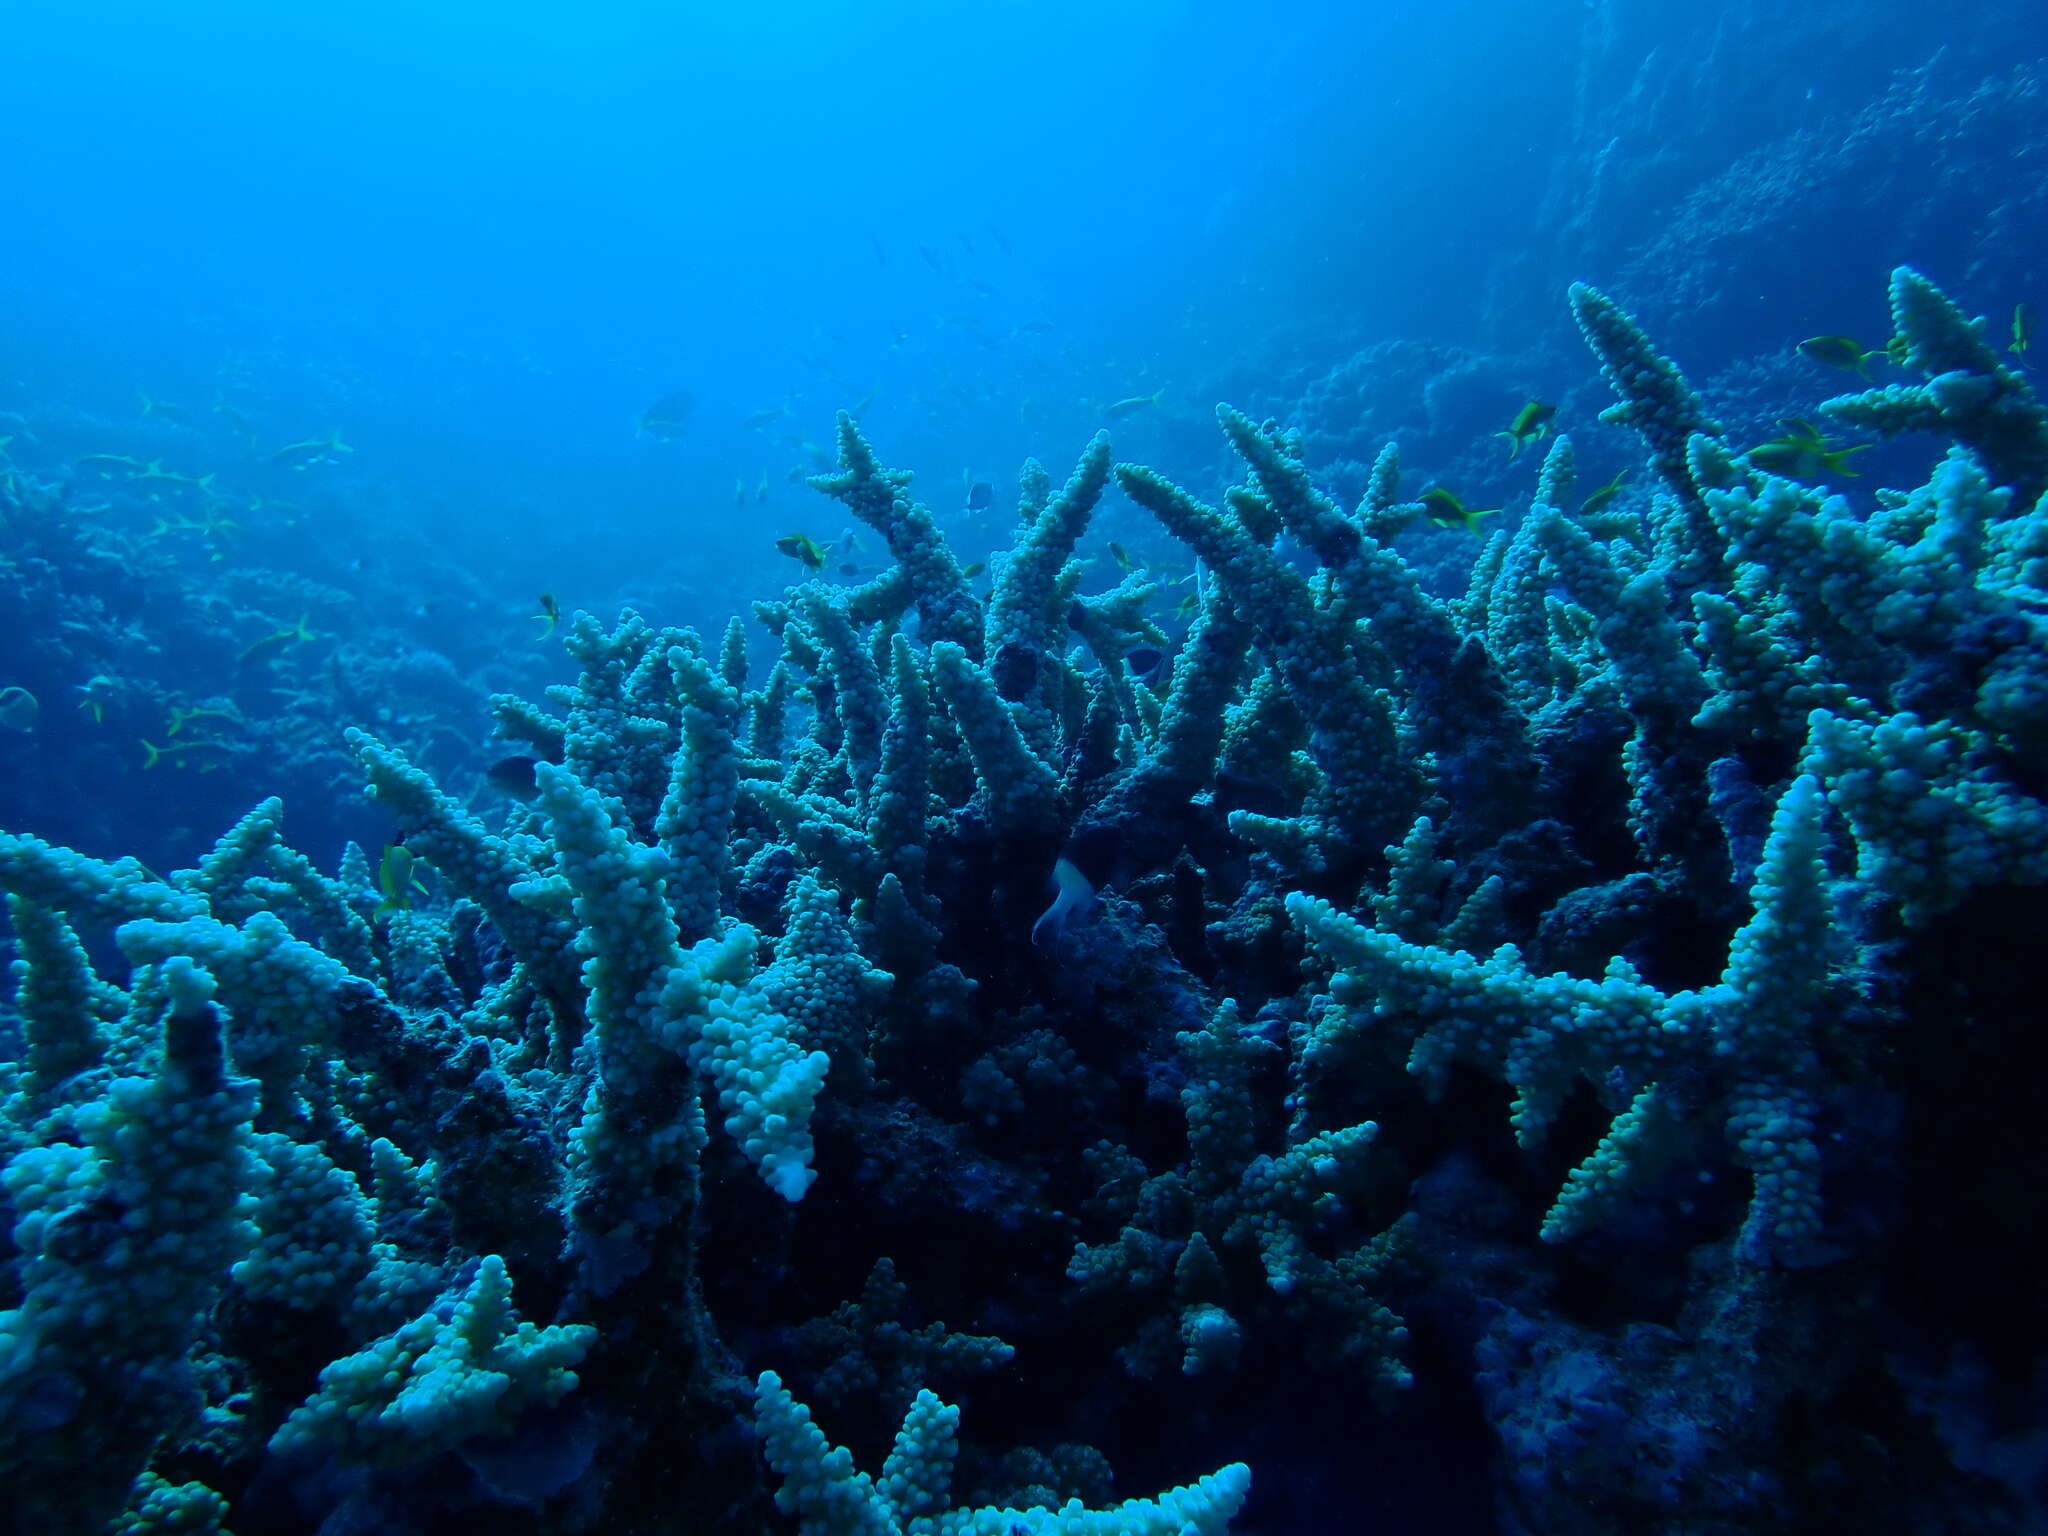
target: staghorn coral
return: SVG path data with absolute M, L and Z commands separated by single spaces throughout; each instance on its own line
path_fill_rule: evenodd
M 1913 267 L 1901 266 L 1891 274 L 1890 301 L 1895 333 L 1903 342 L 1903 364 L 1925 376 L 1924 384 L 1891 385 L 1822 402 L 1819 409 L 1842 423 L 1873 429 L 1886 436 L 1908 431 L 1942 432 L 1970 449 L 1992 478 L 2011 489 L 2020 511 L 2033 504 L 2048 486 L 2048 413 L 2025 377 L 2000 359 L 1986 335 L 1987 322 L 1968 319 L 1956 303 Z
M 581 675 L 540 704 L 495 701 L 499 729 L 536 749 L 536 801 L 489 820 L 463 808 L 411 754 L 358 730 L 348 740 L 374 795 L 444 891 L 415 910 L 384 910 L 358 851 L 330 876 L 286 843 L 280 806 L 259 804 L 194 867 L 167 876 L 0 834 L 0 879 L 20 934 L 24 1060 L 3 1083 L 10 1310 L 0 1316 L 1 1466 L 35 1481 L 44 1530 L 224 1518 L 221 1489 L 272 1524 L 294 1478 L 322 1519 L 428 1530 L 441 1515 L 509 1499 L 544 1530 L 759 1530 L 772 1517 L 759 1428 L 787 1510 L 813 1530 L 1222 1529 L 1247 1493 L 1240 1466 L 1122 1513 L 1049 1508 L 1042 1478 L 948 1512 L 955 1412 L 922 1393 L 879 1480 L 830 1447 L 776 1380 L 737 1368 L 893 1253 L 894 1284 L 1007 1370 L 978 1393 L 1051 1378 L 1037 1413 L 1084 1425 L 1098 1396 L 1136 1415 L 1219 1413 L 1224 1393 L 1271 1394 L 1270 1360 L 1357 1408 L 1448 1358 L 1408 1359 L 1404 1315 L 1463 1337 L 1498 1425 L 1543 1444 L 1529 1401 L 1561 1356 L 1538 1338 L 1571 1266 L 1616 1256 L 1615 1308 L 1661 1283 L 1696 1317 L 1724 1294 L 1756 1310 L 1731 1337 L 1779 1340 L 1817 1315 L 1812 1275 L 1878 1309 L 1886 1246 L 1831 1197 L 1836 1184 L 1887 1177 L 1891 1150 L 1857 1106 L 1915 1088 L 1887 1076 L 1887 1051 L 1945 1026 L 1898 1001 L 1934 962 L 1923 937 L 2047 885 L 2048 543 L 2027 488 L 2039 408 L 2015 388 L 1914 418 L 1959 440 L 1925 484 L 1881 492 L 1871 511 L 1760 471 L 1718 435 L 1702 401 L 1617 306 L 1582 288 L 1573 303 L 1664 488 L 1650 501 L 1572 517 L 1562 437 L 1521 525 L 1490 540 L 1461 601 L 1435 599 L 1394 548 L 1394 460 L 1354 519 L 1312 485 L 1290 436 L 1226 408 L 1218 419 L 1250 477 L 1210 505 L 1095 439 L 1063 491 L 1028 473 L 1022 527 L 984 611 L 933 518 L 844 417 L 838 471 L 814 482 L 884 534 L 897 566 L 857 588 L 803 587 L 756 610 L 778 649 L 752 688 L 744 639 L 578 616 L 565 641 Z M 1111 478 L 1200 556 L 1207 583 L 1188 632 L 1174 637 L 1148 581 L 1086 591 L 1077 547 Z M 1864 1334 L 1837 1348 L 1756 1348 L 1759 1391 L 1700 1398 L 1776 1404 L 1886 1367 Z M 1028 937 L 1062 856 L 1096 894 L 1042 951 Z M 1521 1170 L 1468 1201 L 1440 1200 L 1470 1149 Z M 1615 1399 L 1657 1401 L 1650 1364 L 1600 1356 Z M 1910 288 L 1928 367 L 1940 362 L 1946 301 Z M 1700 1529 L 1742 1504 L 1731 1490 L 1686 1485 Z M 1116 1327 L 1122 1376 L 1067 1336 Z M 1139 638 L 1173 652 L 1152 679 L 1122 664 Z M 1182 1445 L 1189 1477 L 1225 1458 Z
M 1085 1510 L 1076 1499 L 1057 1510 L 947 1509 L 959 1413 L 925 1389 L 911 1405 L 880 1478 L 856 1472 L 846 1449 L 833 1447 L 773 1372 L 764 1372 L 758 1382 L 756 1415 L 769 1461 L 785 1479 L 777 1504 L 797 1516 L 803 1536 L 975 1536 L 981 1533 L 1076 1536 L 1208 1536 L 1225 1531 L 1249 1489 L 1249 1470 L 1235 1462 L 1187 1487 L 1171 1490 L 1156 1500 L 1129 1500 L 1110 1510 Z

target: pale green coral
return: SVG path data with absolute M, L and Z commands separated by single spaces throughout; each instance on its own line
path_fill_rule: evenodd
M 1621 959 L 1598 981 L 1561 974 L 1535 975 L 1510 945 L 1483 959 L 1374 931 L 1324 902 L 1300 895 L 1289 897 L 1289 912 L 1336 971 L 1331 992 L 1339 1007 L 1322 1017 L 1308 1055 L 1339 1053 L 1355 1033 L 1397 1029 L 1412 1036 L 1408 1070 L 1437 1085 L 1455 1062 L 1477 1065 L 1504 1077 L 1516 1094 L 1510 1117 L 1519 1143 L 1539 1145 L 1576 1082 L 1585 1082 L 1604 1098 L 1627 1093 L 1603 1147 L 1568 1180 L 1543 1227 L 1554 1240 L 1579 1232 L 1626 1187 L 1640 1186 L 1663 1164 L 1667 1106 L 1643 1090 L 1680 1076 L 1717 1089 L 1723 1118 L 1755 1185 L 1743 1241 L 1748 1251 L 1795 1261 L 1807 1255 L 1820 1230 L 1811 1096 L 1813 1037 L 1841 1002 L 1831 946 L 1831 916 L 1821 841 L 1825 803 L 1818 780 L 1803 776 L 1782 794 L 1751 892 L 1753 916 L 1734 939 L 1720 983 L 1702 990 L 1667 994 L 1647 984 Z
M 1601 420 L 1637 430 L 1649 447 L 1651 467 L 1682 500 L 1695 500 L 1699 490 L 1687 460 L 1687 443 L 1696 433 L 1718 438 L 1721 430 L 1675 365 L 1655 349 L 1638 324 L 1604 293 L 1588 284 L 1574 283 L 1569 290 L 1570 302 L 1582 335 L 1599 360 L 1602 372 L 1620 399 L 1601 413 Z
M 837 433 L 840 468 L 834 473 L 810 477 L 807 484 L 841 502 L 885 539 L 900 571 L 900 582 L 892 585 L 892 598 L 899 603 L 898 591 L 915 598 L 922 633 L 930 642 L 952 641 L 977 657 L 984 639 L 981 606 L 968 589 L 964 573 L 928 509 L 907 494 L 910 474 L 881 467 L 851 414 L 843 412 L 838 416 Z
M 228 1502 L 222 1495 L 196 1481 L 173 1483 L 151 1471 L 138 1478 L 125 1508 L 109 1528 L 108 1536 L 227 1536 L 224 1523 L 228 1513 Z
M 1814 711 L 1804 765 L 1826 781 L 1832 798 L 1854 830 L 1860 876 L 1899 904 L 1906 922 L 1920 924 L 1952 908 L 1973 889 L 1996 884 L 2048 883 L 2048 806 L 2017 789 L 1997 768 L 1998 755 L 1984 734 L 1904 712 L 1872 723 Z
M 84 948 L 62 916 L 20 896 L 9 895 L 7 904 L 19 954 L 12 966 L 26 1047 L 26 1092 L 38 1107 L 47 1103 L 69 1080 L 101 1063 L 106 1047 L 99 1016 L 101 993 Z
M 1400 743 L 1393 700 L 1362 677 L 1346 633 L 1318 614 L 1307 582 L 1252 534 L 1240 517 L 1205 506 L 1153 471 L 1120 464 L 1115 471 L 1122 490 L 1195 550 L 1226 589 L 1238 613 L 1255 625 L 1291 700 L 1308 723 L 1314 759 L 1326 782 L 1312 804 L 1313 837 L 1340 847 L 1376 838 L 1375 847 L 1401 834 L 1423 796 L 1414 765 Z
M 1921 385 L 1896 384 L 1824 401 L 1819 409 L 1838 421 L 1870 428 L 1888 436 L 1912 430 L 1945 433 L 1969 447 L 2000 482 L 2015 489 L 2017 512 L 2032 506 L 2048 483 L 2048 412 L 2021 372 L 2004 364 L 1986 335 L 1985 322 L 1969 320 L 1955 302 L 1911 266 L 1900 266 L 1891 273 L 1890 298 L 1895 334 L 1904 341 L 1904 364 L 1926 377 Z
M 103 1098 L 78 1108 L 71 1121 L 78 1140 L 32 1146 L 14 1156 L 0 1177 L 12 1206 L 21 1296 L 17 1307 L 0 1313 L 0 1477 L 10 1489 L 11 1516 L 27 1530 L 87 1530 L 113 1519 L 160 1435 L 197 1402 L 188 1356 L 232 1266 L 256 1240 L 248 1205 L 264 1174 L 248 1144 L 256 1085 L 228 1076 L 222 1017 L 211 976 L 189 959 L 176 955 L 161 965 L 162 1047 L 151 1076 L 116 1078 Z
M 67 916 L 74 922 L 106 926 L 143 918 L 173 921 L 205 913 L 205 903 L 199 896 L 160 882 L 133 858 L 106 863 L 31 836 L 0 832 L 0 888 Z
M 735 740 L 741 707 L 736 685 L 715 675 L 703 661 L 677 645 L 665 654 L 680 700 L 681 739 L 655 830 L 668 861 L 664 889 L 680 940 L 690 943 L 715 933 L 721 913 L 722 887 L 742 769 Z
M 709 956 L 701 948 L 691 967 L 680 968 L 662 1004 L 671 1020 L 689 1020 L 695 1027 L 672 1023 L 665 1037 L 711 1078 L 726 1114 L 725 1129 L 770 1187 L 789 1201 L 799 1201 L 817 1177 L 809 1120 L 832 1061 L 825 1051 L 811 1048 L 802 1028 L 771 1004 L 766 989 L 758 984 L 741 985 L 734 977 L 751 969 L 753 932 L 738 926 Z M 788 988 L 802 1001 L 810 1000 L 803 988 Z
M 457 892 L 483 909 L 573 1031 L 580 1032 L 580 992 L 573 963 L 574 929 L 565 910 L 553 904 L 519 899 L 514 887 L 534 888 L 541 876 L 526 853 L 488 829 L 439 790 L 429 775 L 366 732 L 351 729 L 344 737 L 364 767 L 369 794 L 393 814 L 412 853 L 426 860 Z
M 1371 1121 L 1305 1136 L 1276 1154 L 1259 1151 L 1260 1115 L 1252 1084 L 1273 1047 L 1245 1028 L 1233 1002 L 1217 1006 L 1206 1028 L 1178 1034 L 1190 1078 L 1180 1093 L 1190 1151 L 1186 1166 L 1152 1176 L 1124 1149 L 1104 1145 L 1092 1158 L 1104 1183 L 1095 1203 L 1123 1227 L 1108 1243 L 1078 1244 L 1068 1266 L 1068 1277 L 1090 1292 L 1116 1287 L 1149 1293 L 1173 1286 L 1173 1334 L 1153 1323 L 1121 1352 L 1128 1366 L 1142 1375 L 1161 1368 L 1170 1351 L 1178 1348 L 1183 1372 L 1207 1371 L 1235 1363 L 1247 1346 L 1247 1328 L 1267 1327 L 1284 1315 L 1385 1391 L 1407 1387 L 1405 1326 L 1363 1283 L 1373 1269 L 1364 1259 L 1371 1240 L 1354 1242 L 1334 1253 L 1308 1236 L 1324 1216 L 1338 1217 L 1362 1189 L 1376 1127 Z M 1256 1261 L 1265 1278 L 1265 1294 L 1231 1294 L 1220 1260 L 1225 1256 Z
M 289 1415 L 272 1438 L 271 1450 L 287 1456 L 300 1452 L 335 1452 L 356 1460 L 387 1466 L 428 1460 L 468 1440 L 504 1436 L 528 1408 L 556 1402 L 579 1384 L 576 1372 L 597 1334 L 587 1325 L 539 1327 L 514 1317 L 510 1279 L 501 1258 L 486 1254 L 447 1317 L 433 1310 L 322 1370 L 318 1391 Z
M 1053 769 L 1032 750 L 988 675 L 957 645 L 940 640 L 931 646 L 933 682 L 967 745 L 989 818 L 999 832 L 1009 836 L 1045 836 L 1059 826 L 1058 781 Z
M 1108 434 L 1098 433 L 1091 441 L 1056 500 L 1043 493 L 1036 498 L 1041 506 L 997 569 L 986 618 L 986 655 L 999 692 L 1008 700 L 1043 705 L 1054 682 L 1052 671 L 1058 652 L 1057 638 L 1064 623 L 1057 579 L 1086 529 L 1109 476 L 1111 458 Z M 1024 504 L 1028 513 L 1033 504 L 1028 495 Z
M 926 1390 L 912 1403 L 879 1479 L 856 1470 L 850 1451 L 833 1446 L 773 1371 L 761 1373 L 756 1386 L 756 1421 L 770 1464 L 784 1481 L 776 1496 L 778 1506 L 797 1520 L 803 1536 L 1223 1536 L 1250 1488 L 1250 1470 L 1237 1462 L 1186 1487 L 1171 1490 L 1156 1500 L 1128 1500 L 1111 1510 L 1086 1510 L 1077 1499 L 1057 1510 L 947 1509 L 959 1414 Z
M 334 1164 L 317 1144 L 295 1142 L 282 1134 L 266 1133 L 257 1136 L 255 1149 L 270 1171 L 254 1214 L 259 1238 L 250 1253 L 233 1267 L 233 1279 L 246 1295 L 309 1314 L 333 1308 L 345 1300 L 372 1267 L 373 1209 L 352 1177 Z
M 123 953 L 136 966 L 188 956 L 208 968 L 226 1004 L 236 1066 L 254 1075 L 262 1085 L 263 1118 L 267 1124 L 290 1124 L 302 1115 L 298 1089 L 320 1043 L 333 1039 L 340 1015 L 352 998 L 352 979 L 342 965 L 323 951 L 295 937 L 275 912 L 255 911 L 239 929 L 202 916 L 175 923 L 140 921 L 124 924 L 115 935 Z

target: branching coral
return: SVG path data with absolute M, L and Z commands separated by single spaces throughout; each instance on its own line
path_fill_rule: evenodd
M 1565 1255 L 1625 1246 L 1675 1183 L 1747 1174 L 1745 1210 L 1681 1200 L 1696 1253 L 1666 1283 L 1780 1296 L 1807 1265 L 1861 1262 L 1871 1243 L 1823 1192 L 1888 1165 L 1842 1125 L 1893 1047 L 1931 1026 L 1899 1008 L 1915 940 L 1991 893 L 2048 884 L 2048 538 L 2037 510 L 2048 428 L 2024 382 L 1923 278 L 1901 272 L 1893 300 L 1920 385 L 1831 403 L 1838 419 L 1943 432 L 1957 443 L 1923 485 L 1879 492 L 1870 510 L 1768 473 L 1721 436 L 1699 395 L 1609 298 L 1575 288 L 1572 307 L 1659 479 L 1654 494 L 1571 513 L 1572 452 L 1559 438 L 1519 525 L 1488 540 L 1461 599 L 1440 600 L 1390 542 L 1410 514 L 1385 453 L 1355 517 L 1317 490 L 1294 435 L 1225 407 L 1218 420 L 1249 476 L 1210 505 L 1094 438 L 1063 488 L 1033 466 L 985 609 L 934 517 L 843 416 L 837 470 L 812 482 L 883 536 L 895 565 L 857 587 L 813 582 L 754 609 L 777 649 L 750 686 L 746 638 L 578 616 L 565 631 L 578 676 L 539 704 L 494 700 L 500 732 L 534 748 L 534 801 L 479 816 L 406 753 L 358 730 L 348 745 L 436 891 L 380 902 L 360 849 L 329 874 L 286 843 L 280 803 L 263 801 L 193 867 L 167 876 L 0 834 L 0 878 L 16 928 L 23 1060 L 0 1078 L 12 1310 L 0 1315 L 0 1460 L 49 1530 L 223 1515 L 199 1470 L 259 1502 L 281 1463 L 347 1466 L 327 1497 L 340 1527 L 439 1479 L 452 1501 L 516 1483 L 540 1530 L 643 1529 L 652 1488 L 680 1527 L 760 1528 L 773 1466 L 784 1508 L 809 1531 L 1222 1530 L 1247 1495 L 1238 1465 L 1156 1500 L 1091 1511 L 1033 1473 L 950 1509 L 957 1413 L 920 1392 L 879 1479 L 856 1473 L 772 1374 L 743 1379 L 728 1350 L 770 1354 L 829 1263 L 852 1285 L 902 1232 L 947 1234 L 875 1291 L 936 1289 L 980 1357 L 1036 1373 L 1065 1331 L 1115 1325 L 1131 1375 L 1205 1393 L 1291 1351 L 1348 1403 L 1406 1385 L 1415 1288 L 1481 1284 L 1429 1193 L 1466 1138 L 1557 1161 L 1488 1239 L 1512 1251 L 1525 1316 Z M 1205 583 L 1184 632 L 1147 576 L 1093 588 L 1078 551 L 1111 481 L 1199 557 Z M 1056 866 L 1067 893 L 1056 943 L 1029 942 Z M 839 1347 L 916 1354 L 885 1322 Z M 1071 1445 L 1031 1464 L 1101 1465 Z

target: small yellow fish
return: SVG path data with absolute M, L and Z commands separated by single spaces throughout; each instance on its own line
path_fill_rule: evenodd
M 84 684 L 74 685 L 80 694 L 79 708 L 90 713 L 96 724 L 103 724 L 106 703 L 110 702 L 117 686 L 114 679 L 104 674 L 96 674 Z
M 413 894 L 427 894 L 427 888 L 416 872 L 417 858 L 401 844 L 393 844 L 386 848 L 379 864 L 379 889 L 383 898 L 373 913 L 374 917 L 387 916 L 393 912 L 411 909 Z
M 1107 550 L 1113 562 L 1117 565 L 1119 569 L 1128 572 L 1133 568 L 1133 562 L 1127 551 L 1118 542 L 1110 541 L 1107 545 Z
M 1588 514 L 1602 511 L 1615 500 L 1628 481 L 1629 471 L 1624 469 L 1609 482 L 1588 495 L 1582 503 L 1580 511 Z
M 156 400 L 146 394 L 141 394 L 141 415 L 154 418 L 176 425 L 190 425 L 191 414 L 182 407 Z
M 535 640 L 543 640 L 552 634 L 558 626 L 561 618 L 561 610 L 558 600 L 552 592 L 543 592 L 539 598 L 540 611 L 531 617 L 543 625 Z
M 1556 406 L 1532 398 L 1518 411 L 1509 428 L 1494 435 L 1506 438 L 1510 443 L 1509 456 L 1511 460 L 1517 456 L 1523 447 L 1546 436 L 1556 412 Z
M 1753 465 L 1770 473 L 1805 481 L 1818 481 L 1830 475 L 1853 477 L 1859 473 L 1847 463 L 1851 455 L 1868 450 L 1871 445 L 1866 444 L 1845 448 L 1837 446 L 1839 440 L 1826 437 L 1811 422 L 1788 417 L 1780 422 L 1786 429 L 1783 435 L 1752 447 L 1746 455 Z
M 118 473 L 128 477 L 147 468 L 142 462 L 124 455 L 108 453 L 94 453 L 80 456 L 75 462 L 80 469 L 89 468 L 103 478 L 114 478 Z
M 828 562 L 831 549 L 831 545 L 821 545 L 807 534 L 793 533 L 776 539 L 774 546 L 779 553 L 797 560 L 807 570 L 814 572 L 823 570 Z
M 292 644 L 316 639 L 317 635 L 308 628 L 309 613 L 303 613 L 293 626 L 278 629 L 254 641 L 238 655 L 238 664 L 245 666 L 268 661 Z
M 1852 338 L 1839 335 L 1822 335 L 1808 338 L 1798 343 L 1796 350 L 1802 356 L 1821 365 L 1856 373 L 1868 379 L 1867 362 L 1871 357 L 1887 355 L 1883 349 L 1868 349 Z
M 1158 405 L 1165 391 L 1165 385 L 1150 395 L 1141 395 L 1122 398 L 1106 406 L 1103 413 L 1104 420 L 1116 420 L 1143 409 Z
M 228 402 L 224 395 L 217 395 L 211 410 L 220 417 L 232 432 L 246 440 L 252 440 L 258 433 L 254 422 Z
M 744 425 L 753 428 L 759 428 L 790 414 L 786 406 L 779 405 L 754 411 L 745 418 Z
M 177 763 L 179 754 L 206 749 L 227 750 L 225 744 L 209 739 L 197 738 L 189 741 L 159 746 L 145 739 L 140 741 L 145 753 L 143 767 L 145 771 L 155 768 L 161 762 Z M 200 771 L 209 771 L 203 766 Z
M 149 463 L 133 477 L 139 481 L 154 481 L 192 487 L 210 492 L 215 476 L 212 472 L 198 478 L 165 469 L 160 459 Z
M 273 453 L 269 461 L 275 466 L 300 471 L 319 465 L 338 463 L 341 455 L 354 452 L 354 448 L 343 442 L 337 428 L 324 439 L 312 439 L 291 443 Z
M 1446 488 L 1439 486 L 1426 491 L 1419 499 L 1426 517 L 1437 526 L 1449 528 L 1461 528 L 1469 532 L 1477 532 L 1478 519 L 1497 514 L 1500 509 L 1475 510 L 1466 508 L 1455 494 Z
M 209 719 L 221 719 L 238 725 L 242 723 L 231 711 L 204 707 L 188 707 L 173 705 L 168 709 L 169 721 L 165 734 L 167 738 L 176 738 L 185 726 L 196 720 Z
M 981 575 L 986 570 L 986 563 L 981 561 L 975 561 L 963 568 L 963 577 L 968 580 L 972 580 Z
M 2015 305 L 2011 325 L 2011 339 L 2007 350 L 2014 355 L 2024 357 L 2029 351 L 2036 323 L 2036 315 L 2031 305 L 2023 301 Z
M 688 393 L 679 391 L 662 397 L 647 408 L 638 419 L 637 428 L 641 434 L 672 442 L 683 435 L 694 402 Z

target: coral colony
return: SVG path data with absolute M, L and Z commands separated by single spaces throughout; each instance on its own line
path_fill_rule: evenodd
M 1789 473 L 1833 442 L 1812 425 L 1746 453 L 1626 313 L 1587 286 L 1569 300 L 1648 469 L 1588 493 L 1545 406 L 1516 418 L 1510 450 L 1542 457 L 1534 502 L 1482 542 L 1462 595 L 1437 595 L 1393 544 L 1433 515 L 1387 452 L 1352 510 L 1317 489 L 1290 432 L 1217 409 L 1244 476 L 1213 503 L 1092 440 L 1065 481 L 1026 465 L 1011 544 L 972 580 L 927 508 L 844 414 L 834 470 L 809 482 L 885 541 L 891 561 L 859 585 L 809 579 L 752 610 L 772 639 L 562 615 L 576 684 L 491 702 L 497 733 L 532 759 L 508 816 L 469 810 L 388 738 L 354 729 L 347 741 L 403 846 L 321 869 L 287 842 L 278 800 L 257 804 L 195 867 L 168 874 L 1 835 L 23 1051 L 0 1078 L 7 1277 L 0 1314 L 0 1476 L 16 1531 L 563 1531 L 801 1530 L 807 1536 L 1224 1532 L 1303 1475 L 1254 1418 L 1346 1412 L 1357 1443 L 1457 1384 L 1498 1438 L 1516 1506 L 1537 1530 L 1738 1529 L 1834 1447 L 1786 1445 L 1788 1406 L 1852 1390 L 1884 1236 L 1837 1196 L 1896 1176 L 1896 1123 L 1922 1088 L 1899 1068 L 1952 1028 L 1931 935 L 1963 922 L 2010 964 L 2033 958 L 2000 916 L 2048 875 L 2048 416 L 2015 364 L 1927 278 L 1902 267 L 1890 288 L 1900 378 L 1817 407 L 1828 426 L 1949 440 L 1931 475 L 1862 509 Z M 1112 483 L 1200 560 L 1199 598 L 1184 635 L 1165 631 L 1144 570 L 1086 596 L 1076 547 Z M 1119 1503 L 1094 1430 L 1182 1485 Z M 1566 1314 L 1558 1275 L 1613 1269 L 1602 1326 Z M 1298 1387 L 1233 1420 L 1226 1385 L 1256 1365 Z M 1469 1347 L 1419 1353 L 1420 1318 Z

